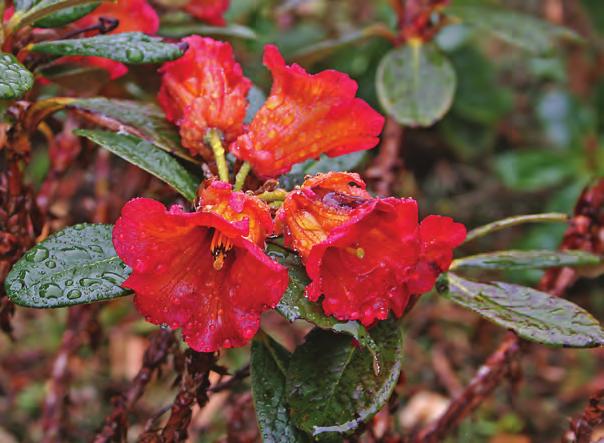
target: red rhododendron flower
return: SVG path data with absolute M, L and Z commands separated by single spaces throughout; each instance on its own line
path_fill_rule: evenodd
M 97 24 L 100 17 L 117 19 L 119 23 L 117 27 L 108 33 L 115 34 L 127 32 L 142 32 L 148 34 L 156 34 L 159 28 L 159 17 L 153 8 L 148 4 L 146 0 L 119 0 L 115 3 L 109 2 L 104 2 L 92 12 L 72 24 L 78 28 L 85 28 Z M 63 57 L 60 62 L 65 62 L 89 65 L 102 68 L 108 71 L 112 80 L 120 77 L 126 74 L 128 70 L 126 66 L 119 62 L 100 57 L 86 56 Z
M 336 191 L 317 188 L 316 182 L 334 182 L 333 173 L 309 180 L 299 189 L 288 196 L 278 216 L 287 243 L 299 251 L 306 264 L 306 269 L 311 281 L 307 288 L 307 297 L 313 302 L 323 296 L 322 306 L 325 313 L 341 320 L 358 320 L 366 326 L 387 318 L 391 310 L 398 318 L 402 315 L 411 296 L 427 292 L 432 288 L 439 274 L 447 270 L 452 260 L 454 248 L 460 245 L 465 238 L 466 231 L 464 226 L 447 217 L 429 216 L 419 224 L 417 203 L 412 199 L 383 198 L 377 199 L 368 197 L 362 183 L 355 174 L 336 173 L 341 184 L 345 176 L 349 176 L 350 193 L 342 186 Z M 317 228 L 309 235 L 302 226 L 310 219 Z
M 240 192 L 232 192 L 226 183 L 213 184 L 202 194 L 203 206 L 198 212 L 186 213 L 177 205 L 168 210 L 158 201 L 142 198 L 132 200 L 125 205 L 113 231 L 113 241 L 118 254 L 133 270 L 123 285 L 134 290 L 136 306 L 149 322 L 165 324 L 173 328 L 181 327 L 186 342 L 194 349 L 201 352 L 212 352 L 219 349 L 245 345 L 258 331 L 261 313 L 278 303 L 288 284 L 287 270 L 267 256 L 263 250 L 265 235 L 273 230 L 268 207 L 256 198 Z
M 229 0 L 191 0 L 185 5 L 184 9 L 193 16 L 203 21 L 212 25 L 223 26 L 225 25 L 225 21 L 223 17 L 224 13 L 229 9 Z
M 212 152 L 205 146 L 204 139 L 208 129 L 220 129 L 226 142 L 232 141 L 243 132 L 243 122 L 248 104 L 246 96 L 252 83 L 243 75 L 240 65 L 235 61 L 230 44 L 196 36 L 184 38 L 190 47 L 183 57 L 171 62 L 165 63 L 160 70 L 162 82 L 158 97 L 159 102 L 166 113 L 167 118 L 179 126 L 183 145 L 195 154 L 200 154 L 209 159 Z
M 270 95 L 251 123 L 248 131 L 239 137 L 229 148 L 234 155 L 251 163 L 256 173 L 265 177 L 274 177 L 286 172 L 297 162 L 317 157 L 323 153 L 334 156 L 374 147 L 379 142 L 378 137 L 384 125 L 384 118 L 361 99 L 355 97 L 357 84 L 345 74 L 332 70 L 327 70 L 314 75 L 309 74 L 297 64 L 287 66 L 276 46 L 266 45 L 263 62 L 272 73 L 274 81 Z

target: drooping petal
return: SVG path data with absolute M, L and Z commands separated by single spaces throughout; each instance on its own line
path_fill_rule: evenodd
M 229 9 L 229 0 L 191 0 L 185 5 L 184 9 L 193 16 L 211 25 L 222 26 L 226 25 L 223 17 L 224 13 Z
M 152 323 L 165 324 L 173 328 L 182 327 L 185 340 L 193 349 L 202 352 L 212 352 L 224 347 L 242 346 L 254 336 L 259 326 L 260 314 L 278 303 L 288 283 L 287 270 L 268 257 L 257 245 L 245 238 L 248 233 L 248 221 L 231 222 L 212 212 L 186 213 L 176 206 L 167 211 L 161 203 L 148 199 L 135 199 L 125 205 L 114 229 L 113 239 L 117 254 L 132 268 L 132 273 L 123 285 L 134 290 L 137 309 Z M 218 270 L 212 248 L 215 235 L 225 237 L 230 245 Z
M 325 154 L 335 156 L 374 147 L 378 142 L 378 137 L 384 125 L 384 118 L 364 101 L 356 97 L 357 83 L 345 74 L 332 70 L 327 70 L 314 75 L 308 73 L 297 64 L 287 66 L 275 45 L 266 45 L 263 62 L 273 74 L 273 85 L 270 95 L 251 123 L 248 131 L 239 137 L 229 148 L 234 155 L 251 163 L 256 173 L 261 176 L 274 177 L 286 172 L 296 163 Z
M 369 200 L 350 213 L 349 220 L 332 230 L 327 239 L 313 247 L 306 262 L 306 268 L 312 283 L 307 287 L 307 297 L 314 302 L 323 294 L 323 308 L 326 314 L 332 315 L 341 320 L 358 320 L 368 327 L 377 320 L 385 320 L 392 309 L 396 316 L 401 316 L 411 294 L 406 282 L 413 273 L 420 256 L 420 243 L 418 235 L 417 204 L 413 199 L 386 198 Z
M 200 154 L 207 158 L 212 155 L 205 145 L 204 139 L 208 129 L 219 129 L 228 144 L 243 132 L 243 122 L 248 104 L 246 96 L 252 83 L 243 75 L 241 67 L 235 60 L 230 44 L 198 36 L 191 36 L 182 40 L 190 46 L 182 58 L 164 64 L 160 70 L 162 82 L 158 97 L 158 101 L 166 113 L 167 118 L 179 126 L 183 144 L 194 154 Z

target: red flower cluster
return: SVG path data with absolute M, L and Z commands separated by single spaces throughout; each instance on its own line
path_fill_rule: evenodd
M 202 205 L 196 213 L 185 213 L 181 207 L 175 205 L 168 210 L 159 202 L 142 198 L 132 200 L 125 205 L 113 231 L 113 241 L 118 254 L 133 270 L 123 285 L 136 291 L 135 302 L 138 309 L 150 322 L 176 328 L 181 327 L 186 342 L 194 349 L 201 352 L 213 352 L 220 348 L 243 346 L 257 333 L 261 312 L 276 306 L 288 284 L 287 270 L 267 256 L 263 251 L 265 236 L 273 232 L 273 224 L 268 207 L 258 199 L 240 192 L 232 192 L 230 185 L 220 182 L 212 182 L 202 193 Z
M 452 251 L 464 241 L 466 233 L 465 227 L 447 217 L 429 215 L 418 225 L 418 209 L 415 200 L 391 198 L 374 199 L 365 190 L 365 185 L 357 174 L 329 173 L 308 179 L 301 188 L 290 193 L 278 215 L 279 224 L 287 245 L 297 250 L 305 262 L 307 272 L 312 281 L 307 288 L 307 297 L 313 302 L 324 296 L 322 304 L 324 312 L 341 320 L 358 320 L 366 326 L 387 318 L 391 310 L 398 318 L 402 315 L 411 295 L 418 295 L 431 290 L 439 273 L 447 270 L 452 260 Z
M 241 69 L 234 59 L 229 44 L 191 36 L 186 40 L 191 47 L 183 58 L 164 65 L 160 71 L 163 75 L 159 100 L 169 119 L 179 124 L 183 142 L 192 152 L 203 155 L 209 152 L 204 146 L 204 137 L 207 129 L 219 129 L 230 144 L 229 151 L 239 158 L 249 162 L 258 176 L 275 177 L 288 171 L 293 164 L 325 154 L 333 156 L 375 147 L 385 119 L 365 102 L 355 97 L 357 84 L 345 74 L 331 70 L 312 75 L 296 64 L 287 67 L 276 46 L 266 45 L 263 62 L 271 71 L 274 81 L 270 95 L 247 128 L 243 124 L 247 102 L 245 98 L 251 82 L 241 75 Z

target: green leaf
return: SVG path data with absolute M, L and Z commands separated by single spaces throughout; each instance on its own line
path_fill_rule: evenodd
M 47 41 L 33 44 L 28 48 L 33 52 L 40 52 L 58 56 L 76 55 L 81 56 L 98 56 L 125 63 L 134 64 L 157 63 L 176 59 L 185 52 L 179 45 L 165 42 L 160 38 L 149 36 L 139 32 L 117 34 L 103 35 L 87 38 Z
M 285 391 L 286 385 L 286 376 L 291 354 L 270 337 L 264 334 L 259 334 L 252 343 L 250 368 L 251 372 L 251 386 L 258 423 L 262 436 L 262 442 L 269 443 L 290 442 L 294 443 L 311 441 L 310 439 L 292 424 L 286 405 Z
M 595 318 L 582 308 L 567 300 L 527 287 L 500 282 L 480 283 L 464 279 L 450 272 L 447 276 L 442 276 L 437 284 L 437 292 L 456 303 L 475 312 L 500 326 L 513 330 L 522 338 L 549 345 L 571 347 L 592 347 L 604 345 L 604 331 Z
M 555 267 L 574 266 L 590 266 L 599 264 L 603 261 L 599 256 L 582 251 L 519 250 L 506 250 L 474 255 L 454 260 L 450 269 L 452 270 L 473 268 L 478 269 L 505 269 L 509 270 L 528 269 L 538 269 Z
M 382 106 L 388 114 L 401 124 L 409 126 L 430 126 L 444 116 L 451 106 L 456 86 L 456 74 L 448 58 L 444 55 L 432 44 L 408 44 L 392 50 L 382 59 L 377 69 L 376 82 L 377 94 Z
M 97 1 L 96 3 L 92 3 L 70 7 L 71 8 L 62 9 L 39 20 L 35 24 L 36 27 L 49 28 L 61 27 L 73 22 L 87 15 L 97 8 L 101 3 Z
M 5 281 L 5 288 L 10 300 L 19 305 L 40 308 L 53 308 L 107 300 L 129 294 L 130 291 L 120 286 L 130 273 L 130 269 L 116 255 L 112 242 L 112 225 L 90 224 L 80 224 L 65 229 L 51 236 L 27 252 L 13 267 Z
M 180 144 L 180 137 L 175 127 L 167 121 L 162 110 L 154 104 L 129 100 L 109 99 L 102 97 L 84 99 L 76 99 L 69 103 L 69 108 L 79 111 L 82 116 L 95 123 L 116 131 L 125 131 L 131 134 L 144 139 L 164 150 L 192 162 L 197 163 Z
M 382 361 L 382 367 L 379 375 L 373 374 L 371 357 L 367 352 L 355 345 L 350 337 L 315 328 L 307 335 L 305 343 L 297 348 L 292 356 L 288 370 L 286 386 L 291 418 L 298 427 L 316 437 L 326 437 L 351 432 L 367 421 L 386 404 L 397 382 L 401 370 L 402 332 L 397 322 L 391 320 L 380 322 L 371 329 L 371 334 L 378 346 Z
M 476 27 L 481 31 L 492 33 L 502 40 L 537 54 L 545 54 L 550 53 L 554 50 L 561 39 L 576 41 L 581 41 L 580 37 L 572 30 L 544 21 L 532 16 L 494 6 L 482 5 L 452 5 L 445 9 L 447 13 L 459 19 L 463 22 Z
M 135 136 L 98 130 L 80 130 L 73 131 L 77 135 L 82 136 L 100 145 L 104 148 L 153 175 L 168 184 L 190 201 L 195 200 L 198 183 L 196 179 L 175 159 L 153 144 Z
M 4 53 L 0 53 L 0 99 L 5 100 L 11 100 L 21 98 L 33 85 L 34 79 L 33 74 L 22 65 L 12 54 Z
M 31 25 L 48 16 L 59 11 L 77 6 L 81 6 L 89 4 L 98 4 L 100 0 L 42 0 L 38 1 L 26 0 L 18 2 L 16 11 L 7 24 L 6 27 L 7 34 L 12 34 L 17 30 L 25 26 Z
M 297 256 L 273 245 L 269 245 L 268 253 L 288 268 L 289 276 L 289 285 L 276 309 L 282 315 L 291 322 L 301 319 L 311 323 L 320 328 L 340 333 L 344 333 L 353 337 L 372 354 L 376 365 L 379 365 L 378 356 L 378 347 L 364 327 L 357 321 L 340 322 L 333 317 L 326 316 L 320 304 L 309 301 L 305 296 L 305 289 L 310 280 Z

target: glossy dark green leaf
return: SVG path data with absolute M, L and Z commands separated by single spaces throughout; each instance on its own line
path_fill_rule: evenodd
M 309 322 L 320 328 L 347 334 L 353 337 L 372 354 L 379 366 L 377 346 L 365 328 L 358 321 L 341 322 L 332 317 L 325 315 L 319 303 L 309 301 L 305 296 L 305 289 L 310 280 L 296 255 L 274 246 L 269 246 L 269 254 L 288 267 L 289 277 L 289 285 L 276 309 L 282 315 L 291 322 L 301 319 Z
M 505 328 L 515 331 L 521 338 L 553 346 L 578 347 L 592 347 L 604 345 L 604 331 L 596 319 L 582 308 L 567 300 L 544 293 L 528 287 L 500 282 L 481 283 L 464 279 L 450 272 L 447 276 L 442 276 L 437 285 L 439 293 L 456 303 L 477 313 L 489 320 Z
M 98 4 L 100 0 L 41 0 L 37 1 L 33 0 L 22 0 L 17 3 L 16 11 L 6 25 L 7 31 L 12 34 L 17 30 L 25 26 L 31 25 L 57 12 L 74 7 L 79 7 L 90 4 Z
M 30 46 L 30 50 L 58 56 L 69 56 L 73 55 L 84 56 L 98 56 L 125 63 L 134 64 L 157 63 L 176 59 L 184 53 L 183 49 L 176 44 L 164 42 L 161 38 L 154 37 L 138 32 L 131 32 L 97 36 L 88 38 L 49 41 L 37 43 Z
M 252 391 L 258 424 L 262 435 L 262 442 L 269 443 L 290 442 L 294 443 L 310 441 L 310 438 L 292 424 L 286 404 L 286 376 L 291 354 L 270 337 L 260 333 L 252 343 L 250 369 Z
M 382 106 L 388 114 L 401 124 L 409 126 L 429 126 L 441 119 L 450 108 L 456 87 L 456 75 L 449 59 L 432 44 L 408 44 L 391 50 L 382 60 L 378 68 L 376 78 L 376 85 L 378 97 Z
M 116 131 L 121 130 L 144 139 L 163 149 L 189 161 L 197 163 L 180 144 L 180 139 L 177 129 L 167 121 L 162 110 L 154 104 L 129 100 L 109 99 L 102 97 L 84 99 L 77 99 L 71 102 L 67 107 L 79 111 L 82 116 L 95 123 Z
M 304 344 L 298 347 L 292 356 L 287 374 L 287 396 L 291 418 L 299 428 L 317 437 L 349 433 L 367 421 L 386 404 L 397 382 L 401 368 L 402 332 L 396 321 L 390 320 L 379 323 L 369 331 L 378 346 L 382 362 L 382 366 L 379 376 L 373 373 L 371 355 L 355 345 L 350 337 L 319 329 L 315 329 L 309 333 Z
M 474 268 L 477 269 L 506 269 L 510 270 L 527 269 L 535 269 L 570 266 L 590 266 L 599 264 L 603 261 L 599 256 L 582 251 L 560 251 L 538 250 L 506 250 L 474 255 L 454 260 L 451 266 L 451 270 Z
M 51 236 L 30 250 L 14 265 L 5 282 L 5 288 L 10 300 L 19 305 L 40 308 L 52 308 L 107 300 L 129 294 L 130 291 L 120 286 L 130 273 L 130 269 L 116 255 L 112 242 L 112 225 L 88 224 L 80 224 L 65 229 Z
M 257 40 L 257 35 L 254 30 L 248 27 L 231 23 L 226 26 L 222 27 L 205 25 L 200 23 L 177 23 L 162 25 L 158 33 L 160 35 L 172 38 L 179 38 L 195 34 L 220 38 L 236 38 L 246 40 Z
M 131 135 L 98 130 L 75 130 L 75 134 L 85 137 L 113 153 L 153 175 L 171 186 L 190 201 L 195 199 L 198 185 L 198 181 L 174 158 L 150 142 Z
M 60 10 L 43 18 L 35 23 L 35 27 L 48 28 L 61 27 L 73 22 L 85 16 L 93 11 L 100 5 L 100 2 L 80 5 Z
M 537 54 L 545 54 L 553 51 L 561 39 L 580 41 L 580 37 L 572 30 L 544 21 L 529 15 L 493 6 L 476 4 L 468 5 L 459 5 L 453 4 L 446 9 L 447 13 L 457 18 L 463 22 L 473 26 L 484 32 L 488 32 L 509 43 L 523 48 Z
M 4 53 L 0 53 L 0 99 L 5 100 L 11 100 L 21 98 L 33 85 L 34 78 L 32 73 L 23 66 L 12 54 Z

